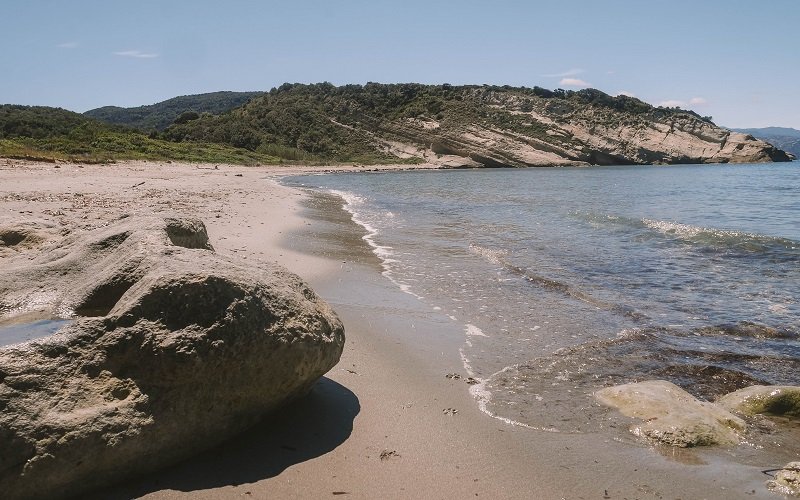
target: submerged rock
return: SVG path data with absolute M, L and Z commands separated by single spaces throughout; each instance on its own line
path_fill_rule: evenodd
M 800 497 L 800 462 L 790 462 L 777 472 L 774 480 L 767 481 L 767 487 L 774 492 L 787 496 L 796 497 Z
M 77 318 L 51 337 L 0 349 L 0 486 L 3 498 L 49 498 L 74 495 L 167 465 L 213 446 L 257 423 L 267 412 L 308 391 L 314 382 L 339 361 L 345 339 L 342 325 L 328 305 L 321 301 L 299 278 L 274 265 L 244 266 L 212 252 L 202 222 L 190 219 L 130 218 L 104 229 L 71 236 L 38 255 L 12 260 L 0 270 L 0 322 L 25 313 Z
M 631 425 L 631 433 L 667 445 L 679 447 L 688 447 L 714 445 L 734 445 L 739 443 L 740 439 L 739 433 L 745 429 L 745 422 L 721 407 L 711 403 L 700 401 L 676 385 L 666 381 L 656 380 L 609 387 L 595 392 L 595 398 L 604 404 L 618 409 L 623 414 L 643 421 Z
M 754 385 L 722 396 L 717 403 L 729 410 L 747 415 L 764 414 L 800 418 L 800 386 L 774 386 Z

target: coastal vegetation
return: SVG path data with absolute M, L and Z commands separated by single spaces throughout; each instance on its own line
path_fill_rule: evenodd
M 141 108 L 98 108 L 82 115 L 61 109 L 7 105 L 0 107 L 0 155 L 88 161 L 109 161 L 119 159 L 160 159 L 238 163 L 351 163 L 370 164 L 427 162 L 451 167 L 679 163 L 785 161 L 790 157 L 768 144 L 715 126 L 710 118 L 679 108 L 654 107 L 636 98 L 623 95 L 611 96 L 596 89 L 572 90 L 485 85 L 369 84 L 336 86 L 328 82 L 315 84 L 284 84 L 267 92 L 223 92 L 180 97 Z
M 176 143 L 202 141 L 226 145 L 291 161 L 371 163 L 440 163 L 446 166 L 515 166 L 593 164 L 689 163 L 784 160 L 789 158 L 764 143 L 739 144 L 745 137 L 731 140 L 730 132 L 713 124 L 711 117 L 678 108 L 654 107 L 632 96 L 611 96 L 596 89 L 572 90 L 483 85 L 366 84 L 337 86 L 327 82 L 315 84 L 284 84 L 225 113 L 182 116 L 164 129 L 160 137 Z M 678 149 L 664 142 L 682 143 Z M 676 139 L 664 141 L 666 135 Z M 718 150 L 713 156 L 707 152 Z
M 159 139 L 157 134 L 149 134 L 123 126 L 107 124 L 64 109 L 34 106 L 2 105 L 0 109 L 0 156 L 45 161 L 77 161 L 89 163 L 101 163 L 127 159 L 171 160 L 205 162 L 219 162 L 243 164 L 274 163 L 278 161 L 276 157 L 226 145 L 199 141 L 193 142 L 173 142 Z
M 238 92 L 222 91 L 210 93 L 176 97 L 155 104 L 128 108 L 113 106 L 107 106 L 87 111 L 83 115 L 108 123 L 124 125 L 144 131 L 163 130 L 180 118 L 185 119 L 189 116 L 199 117 L 203 113 L 217 114 L 225 112 L 240 106 L 264 92 Z

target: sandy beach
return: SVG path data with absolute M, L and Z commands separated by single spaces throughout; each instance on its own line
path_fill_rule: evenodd
M 311 393 L 231 442 L 155 474 L 97 493 L 94 498 L 437 498 L 772 498 L 762 483 L 768 478 L 758 468 L 731 463 L 714 454 L 659 453 L 648 446 L 617 442 L 602 434 L 572 434 L 537 431 L 508 424 L 482 413 L 469 389 L 458 348 L 464 343 L 464 327 L 402 291 L 380 274 L 380 265 L 345 212 L 328 201 L 280 184 L 279 177 L 300 173 L 361 170 L 357 167 L 253 167 L 145 162 L 127 162 L 110 165 L 46 164 L 0 159 L 0 223 L 32 218 L 48 220 L 72 231 L 100 226 L 124 215 L 175 212 L 202 218 L 215 250 L 258 267 L 260 262 L 277 262 L 305 279 L 335 310 L 345 325 L 347 340 L 341 362 L 318 383 Z

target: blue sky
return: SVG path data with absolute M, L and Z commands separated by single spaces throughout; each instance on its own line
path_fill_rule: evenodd
M 3 27 L 0 31 L 0 103 L 59 106 L 79 112 L 105 105 L 132 106 L 154 103 L 174 96 L 222 90 L 267 90 L 284 82 L 365 83 L 369 81 L 468 84 L 502 84 L 574 89 L 589 85 L 611 94 L 627 92 L 653 104 L 679 105 L 713 117 L 716 123 L 733 127 L 788 126 L 800 129 L 800 0 L 689 0 L 418 1 L 342 0 L 313 1 L 177 0 L 2 0 Z

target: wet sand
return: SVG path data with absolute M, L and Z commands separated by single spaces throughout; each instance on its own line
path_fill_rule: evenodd
M 347 339 L 342 361 L 320 381 L 309 396 L 298 401 L 235 440 L 168 469 L 98 493 L 97 498 L 402 498 L 774 498 L 762 484 L 767 478 L 758 468 L 729 463 L 711 453 L 680 455 L 682 461 L 658 453 L 648 446 L 617 442 L 602 434 L 556 434 L 512 426 L 481 413 L 470 391 L 458 351 L 464 340 L 463 327 L 400 290 L 380 274 L 379 264 L 336 203 L 276 184 L 277 176 L 310 170 L 298 168 L 177 165 L 136 162 L 104 166 L 34 164 L 0 160 L 0 225 L 23 216 L 41 218 L 73 231 L 99 224 L 125 213 L 171 211 L 197 216 L 205 220 L 214 249 L 257 265 L 261 261 L 276 261 L 305 278 L 323 298 L 330 302 L 345 324 Z M 455 372 L 463 378 L 447 378 Z

